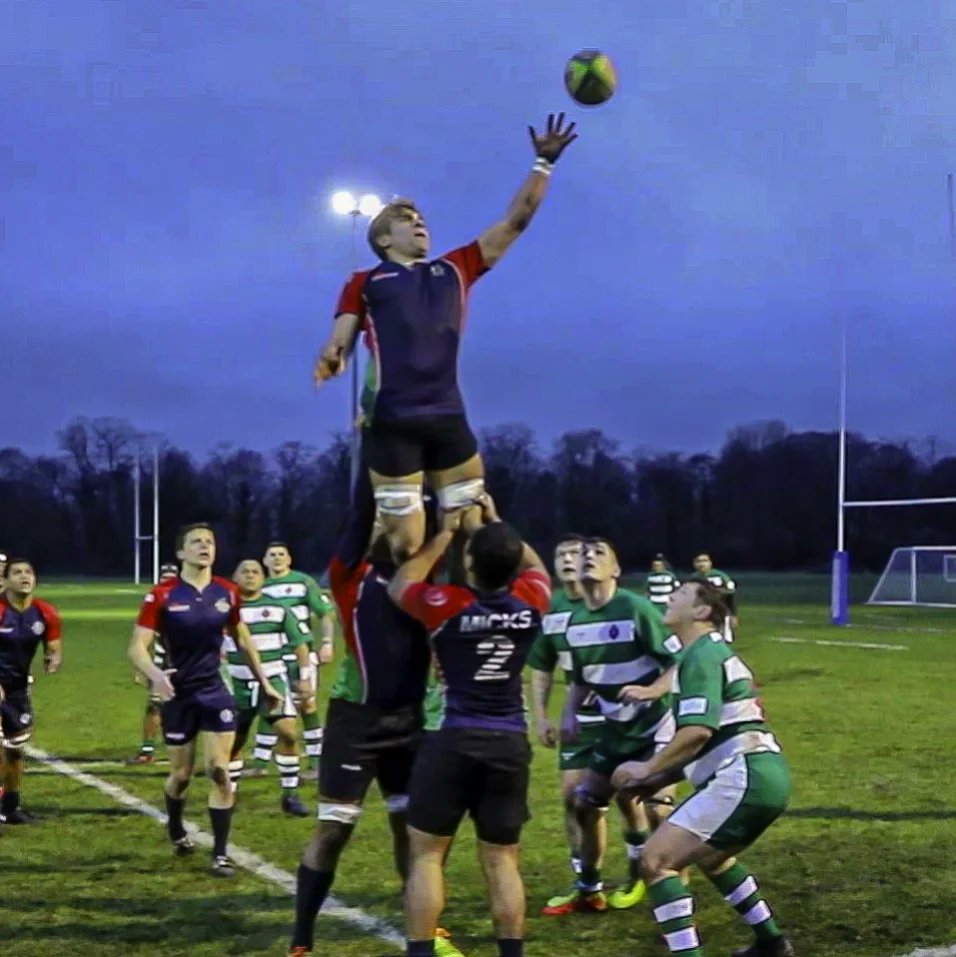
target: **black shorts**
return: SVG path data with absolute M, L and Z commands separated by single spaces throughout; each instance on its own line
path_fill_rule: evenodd
M 421 472 L 441 471 L 462 465 L 478 452 L 478 444 L 464 414 L 443 414 L 388 421 L 373 420 L 363 431 L 363 457 L 368 468 L 382 476 L 398 478 Z
M 412 768 L 421 738 L 423 719 L 420 707 L 411 707 L 391 712 L 340 699 L 332 699 L 329 703 L 323 735 L 323 752 L 319 770 L 319 792 L 322 797 L 350 803 L 362 803 L 373 780 L 377 780 L 382 793 L 385 797 L 406 795 Z
M 453 837 L 466 812 L 473 818 L 478 838 L 487 844 L 510 845 L 519 843 L 522 826 L 530 819 L 527 799 L 530 773 L 531 748 L 526 735 L 521 732 L 492 731 L 474 728 L 444 728 L 429 734 L 419 752 L 413 771 L 409 794 L 408 824 L 430 835 Z
M 28 689 L 6 691 L 4 700 L 0 705 L 0 728 L 4 742 L 7 747 L 18 747 L 26 743 L 32 735 L 34 724 L 34 718 L 30 693 Z
M 227 733 L 236 731 L 237 721 L 235 700 L 222 681 L 190 693 L 177 691 L 177 696 L 161 706 L 161 716 L 164 741 L 167 746 L 182 746 L 192 742 L 199 732 Z

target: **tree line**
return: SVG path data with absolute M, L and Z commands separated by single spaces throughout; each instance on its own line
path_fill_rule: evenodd
M 479 433 L 489 486 L 502 513 L 537 547 L 547 554 L 564 531 L 607 536 L 617 544 L 623 566 L 640 570 L 660 551 L 678 568 L 688 568 L 695 552 L 710 551 L 720 566 L 733 569 L 825 569 L 835 543 L 837 434 L 792 431 L 776 420 L 732 429 L 718 454 L 629 451 L 598 429 L 567 432 L 544 449 L 525 424 L 504 424 Z M 290 441 L 267 453 L 222 444 L 201 459 L 163 441 L 160 446 L 161 560 L 172 560 L 176 527 L 195 520 L 213 521 L 218 533 L 221 570 L 243 557 L 261 555 L 265 542 L 278 538 L 288 542 L 298 566 L 318 573 L 325 569 L 346 518 L 349 475 L 349 436 L 335 434 L 325 449 Z M 58 454 L 31 456 L 15 448 L 0 449 L 0 550 L 32 557 L 42 573 L 126 577 L 132 568 L 134 462 L 145 445 L 142 435 L 125 419 L 80 417 L 58 432 Z M 848 490 L 854 500 L 956 495 L 956 456 L 940 456 L 934 443 L 872 441 L 854 433 L 848 444 Z M 881 570 L 893 546 L 908 544 L 956 543 L 956 505 L 850 511 L 846 535 L 854 569 Z M 143 460 L 142 528 L 149 531 L 151 514 L 151 458 Z

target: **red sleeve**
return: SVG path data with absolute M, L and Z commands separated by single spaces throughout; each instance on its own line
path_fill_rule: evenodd
M 349 313 L 359 316 L 364 321 L 365 312 L 364 291 L 365 283 L 369 275 L 369 271 L 356 271 L 351 274 L 346 282 L 339 299 L 335 314 L 336 319 L 343 314 Z
M 358 563 L 355 568 L 350 568 L 341 561 L 337 556 L 333 556 L 329 566 L 329 582 L 334 602 L 339 610 L 340 616 L 343 622 L 350 620 L 356 599 L 358 588 L 364 577 L 368 568 L 368 563 L 364 561 Z
M 136 622 L 137 626 L 147 628 L 153 631 L 159 631 L 160 616 L 167 591 L 163 586 L 155 586 L 145 597 Z
M 477 240 L 467 245 L 456 249 L 445 254 L 442 259 L 451 263 L 459 273 L 465 290 L 469 289 L 474 282 L 489 270 Z
M 398 604 L 405 612 L 426 626 L 429 632 L 434 631 L 468 607 L 474 602 L 474 595 L 469 589 L 450 585 L 433 585 L 426 583 L 418 583 L 407 586 L 401 595 Z
M 241 617 L 240 610 L 242 606 L 241 594 L 238 588 L 234 583 L 229 582 L 232 606 L 228 624 L 230 628 L 235 628 L 241 621 Z
M 62 625 L 60 616 L 56 608 L 51 604 L 41 600 L 37 600 L 36 602 L 46 625 L 46 631 L 44 635 L 44 643 L 48 644 L 52 642 L 60 641 L 62 636 Z
M 549 610 L 551 599 L 551 582 L 548 576 L 542 572 L 535 570 L 530 570 L 520 574 L 512 585 L 511 594 L 526 602 L 543 614 Z

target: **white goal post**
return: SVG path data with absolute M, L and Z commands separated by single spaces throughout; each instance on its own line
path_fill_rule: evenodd
M 950 546 L 917 546 L 897 547 L 893 552 L 867 603 L 877 605 L 915 606 L 949 608 L 956 608 L 956 545 Z

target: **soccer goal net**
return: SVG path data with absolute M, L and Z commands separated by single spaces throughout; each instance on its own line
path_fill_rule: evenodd
M 887 565 L 868 600 L 868 604 L 885 605 L 905 605 L 939 607 L 956 607 L 956 546 L 911 546 L 896 548 L 891 555 Z

